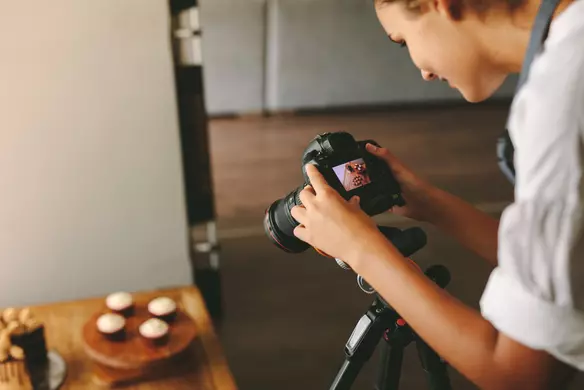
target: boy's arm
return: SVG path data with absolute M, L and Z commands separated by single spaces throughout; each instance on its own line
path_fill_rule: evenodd
M 497 265 L 498 232 L 499 220 L 476 208 L 467 202 L 447 192 L 431 186 L 427 191 L 424 201 L 424 219 L 456 239 L 463 245 L 488 261 L 493 266 Z
M 559 376 L 563 375 L 562 366 L 546 352 L 533 350 L 515 342 L 498 331 L 476 311 L 466 306 L 437 286 L 421 273 L 410 265 L 397 250 L 380 235 L 371 242 L 375 249 L 370 251 L 351 262 L 355 271 L 364 277 L 376 290 L 415 330 L 434 350 L 452 366 L 481 388 L 502 390 L 509 389 L 546 389 L 558 384 Z

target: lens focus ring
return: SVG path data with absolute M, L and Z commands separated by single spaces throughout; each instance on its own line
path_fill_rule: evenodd
M 300 193 L 302 190 L 302 188 L 299 188 L 296 192 L 294 196 L 294 199 L 295 205 L 300 206 L 302 206 L 303 205 L 301 200 L 300 199 Z

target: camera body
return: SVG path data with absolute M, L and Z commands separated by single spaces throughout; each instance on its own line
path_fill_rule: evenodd
M 315 165 L 329 185 L 339 193 L 346 201 L 355 196 L 359 196 L 361 209 L 371 217 L 386 211 L 395 206 L 401 206 L 405 205 L 399 184 L 392 173 L 386 162 L 369 153 L 366 149 L 366 144 L 370 143 L 379 146 L 374 140 L 356 141 L 351 134 L 344 132 L 322 133 L 312 140 L 304 151 L 302 158 L 302 170 L 304 178 L 304 183 L 285 197 L 274 202 L 267 210 L 264 219 L 264 230 L 273 243 L 285 251 L 293 253 L 299 253 L 308 249 L 309 245 L 295 237 L 294 230 L 299 224 L 291 215 L 292 208 L 302 204 L 299 198 L 299 193 L 311 182 L 305 170 L 307 164 Z
M 351 134 L 343 132 L 325 133 L 314 138 L 304 152 L 302 160 L 302 168 L 305 184 L 311 184 L 306 172 L 306 164 L 312 164 L 316 166 L 329 185 L 337 191 L 344 199 L 348 200 L 354 196 L 359 196 L 361 209 L 369 215 L 373 216 L 386 211 L 395 205 L 403 206 L 405 203 L 401 194 L 401 190 L 390 169 L 385 162 L 370 154 L 366 149 L 366 144 L 370 143 L 379 146 L 374 140 L 356 141 Z

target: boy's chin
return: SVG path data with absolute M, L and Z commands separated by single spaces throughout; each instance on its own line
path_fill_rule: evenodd
M 483 79 L 483 83 L 471 86 L 467 88 L 458 88 L 465 100 L 471 103 L 477 103 L 482 102 L 492 97 L 496 92 L 500 88 L 504 82 L 506 77 L 497 77 L 487 81 Z
M 471 88 L 467 89 L 459 88 L 458 90 L 462 95 L 465 100 L 470 103 L 479 103 L 484 101 L 488 99 L 493 96 L 497 89 L 477 88 Z
M 486 100 L 490 97 L 490 95 L 486 96 L 483 94 L 466 94 L 462 93 L 463 96 L 466 101 L 470 103 L 478 103 L 482 102 Z

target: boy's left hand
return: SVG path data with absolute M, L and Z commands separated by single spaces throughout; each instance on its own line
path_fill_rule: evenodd
M 299 196 L 303 206 L 296 206 L 291 210 L 291 214 L 300 224 L 294 231 L 295 236 L 307 243 L 332 257 L 340 259 L 355 268 L 353 263 L 360 253 L 370 247 L 375 235 L 383 237 L 374 221 L 360 209 L 358 197 L 353 197 L 349 202 L 342 198 L 339 193 L 330 186 L 315 166 L 310 164 L 306 168 L 306 172 L 310 180 L 311 184 L 301 191 Z

